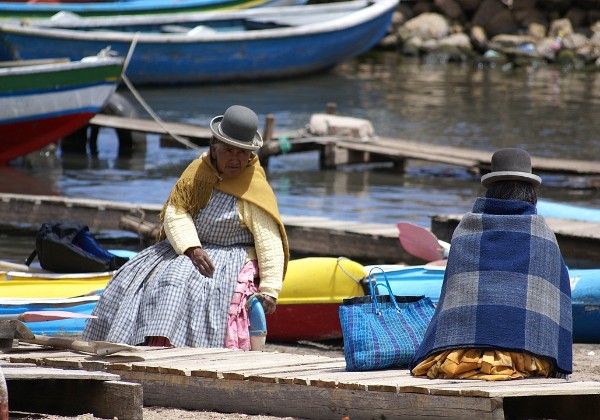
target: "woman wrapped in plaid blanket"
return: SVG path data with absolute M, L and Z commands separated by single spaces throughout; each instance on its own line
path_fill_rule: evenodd
M 412 375 L 433 378 L 463 378 L 493 380 L 515 379 L 533 376 L 564 377 L 572 372 L 572 319 L 569 275 L 554 235 L 541 216 L 536 214 L 537 190 L 542 180 L 531 172 L 531 158 L 526 151 L 519 149 L 502 149 L 493 154 L 490 172 L 482 177 L 482 185 L 487 188 L 486 197 L 477 198 L 471 211 L 464 216 L 454 232 L 439 303 L 422 343 L 410 364 Z

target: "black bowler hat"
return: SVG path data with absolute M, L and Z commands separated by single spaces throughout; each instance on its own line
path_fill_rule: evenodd
M 487 188 L 493 182 L 503 180 L 515 180 L 527 182 L 536 187 L 540 186 L 542 181 L 540 177 L 532 173 L 531 159 L 529 154 L 525 150 L 517 148 L 507 148 L 496 151 L 493 155 L 491 161 L 491 172 L 482 176 L 481 181 L 482 185 Z
M 257 130 L 258 126 L 258 116 L 250 109 L 240 105 L 233 105 L 226 110 L 224 114 L 213 118 L 210 124 L 210 127 L 213 134 L 219 141 L 232 145 L 239 148 L 250 150 L 257 150 L 262 146 L 263 142 L 260 134 Z

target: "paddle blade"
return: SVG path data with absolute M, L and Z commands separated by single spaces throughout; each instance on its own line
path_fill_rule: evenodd
M 439 260 L 444 257 L 443 247 L 442 247 L 433 233 L 427 229 L 409 222 L 399 222 L 397 225 L 399 232 L 399 239 L 404 249 L 411 254 L 429 262 Z
M 66 311 L 29 311 L 18 315 L 17 319 L 23 322 L 39 322 L 57 320 L 71 319 L 80 318 L 85 318 L 89 319 L 98 317 L 92 315 Z

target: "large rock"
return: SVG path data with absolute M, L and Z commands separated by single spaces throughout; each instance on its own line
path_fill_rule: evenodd
M 451 20 L 463 23 L 466 21 L 466 17 L 460 5 L 454 0 L 434 0 L 434 5 L 436 9 L 442 14 Z
M 493 37 L 500 34 L 515 34 L 519 31 L 519 26 L 516 21 L 511 11 L 507 9 L 504 9 L 488 20 L 484 26 L 488 37 Z
M 398 35 L 400 40 L 403 41 L 413 38 L 419 38 L 424 41 L 431 39 L 439 39 L 445 37 L 449 34 L 450 25 L 445 17 L 436 13 L 424 13 L 406 22 L 399 30 Z
M 477 9 L 471 21 L 473 26 L 479 26 L 484 27 L 489 20 L 502 11 L 505 10 L 506 7 L 501 0 L 483 0 Z

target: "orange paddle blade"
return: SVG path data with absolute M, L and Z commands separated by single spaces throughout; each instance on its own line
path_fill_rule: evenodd
M 30 312 L 25 312 L 15 317 L 22 322 L 39 322 L 57 320 L 80 318 L 97 318 L 96 316 L 66 311 L 28 311 Z
M 399 239 L 404 249 L 411 254 L 429 262 L 442 259 L 444 255 L 443 248 L 440 244 L 435 236 L 432 232 L 425 228 L 409 222 L 399 222 L 397 225 L 399 232 Z

